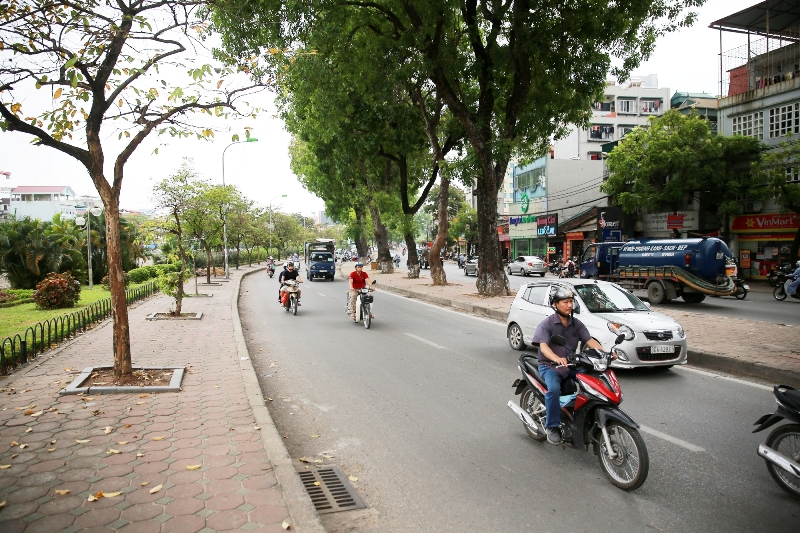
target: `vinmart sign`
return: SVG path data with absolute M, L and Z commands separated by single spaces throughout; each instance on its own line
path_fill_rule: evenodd
M 766 231 L 775 232 L 796 232 L 800 227 L 800 216 L 796 213 L 788 214 L 754 215 L 745 215 L 735 217 L 733 222 L 732 231 L 736 233 L 757 233 Z

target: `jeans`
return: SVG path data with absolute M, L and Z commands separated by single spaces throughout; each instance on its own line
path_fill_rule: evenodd
M 538 369 L 547 386 L 547 392 L 545 395 L 546 419 L 546 428 L 558 428 L 560 425 L 560 411 L 561 409 L 559 401 L 561 394 L 561 384 L 564 378 L 561 375 L 548 365 L 540 364 Z M 568 377 L 575 379 L 576 374 L 575 370 L 570 370 Z

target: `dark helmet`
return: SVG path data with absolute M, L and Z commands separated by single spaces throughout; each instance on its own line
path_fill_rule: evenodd
M 559 301 L 566 299 L 574 299 L 574 293 L 569 289 L 563 286 L 554 285 L 556 286 L 551 287 L 549 300 L 551 305 L 552 305 Z

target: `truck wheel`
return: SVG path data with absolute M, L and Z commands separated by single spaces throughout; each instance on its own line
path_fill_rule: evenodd
M 666 298 L 665 290 L 662 284 L 657 281 L 653 281 L 647 288 L 647 293 L 649 302 L 653 304 L 661 304 L 665 302 Z
M 706 295 L 702 293 L 683 293 L 682 296 L 683 300 L 687 303 L 693 304 L 700 303 L 704 300 Z

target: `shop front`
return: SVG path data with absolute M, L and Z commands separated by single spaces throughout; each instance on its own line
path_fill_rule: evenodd
M 571 257 L 579 258 L 582 256 L 584 247 L 584 240 L 585 236 L 583 231 L 575 231 L 571 232 L 567 232 L 565 236 L 566 238 L 566 251 L 565 249 L 566 256 Z
M 795 258 L 790 257 L 791 245 L 800 226 L 800 215 L 793 213 L 788 214 L 750 215 L 737 216 L 733 219 L 732 232 L 735 238 L 735 249 L 738 255 L 741 273 L 745 278 L 754 279 L 764 279 L 772 268 L 787 262 L 794 263 Z
M 509 237 L 511 245 L 512 257 L 534 255 L 543 258 L 547 257 L 547 238 L 556 236 L 558 225 L 558 214 L 536 216 L 535 215 L 513 216 L 509 217 Z

